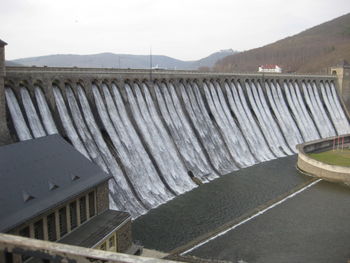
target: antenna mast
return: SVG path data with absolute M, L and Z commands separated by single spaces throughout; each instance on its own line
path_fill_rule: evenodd
M 152 82 L 152 47 L 150 47 L 150 82 Z

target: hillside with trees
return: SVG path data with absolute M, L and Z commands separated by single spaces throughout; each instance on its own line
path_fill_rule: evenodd
M 16 64 L 20 64 L 24 66 L 39 66 L 62 67 L 78 67 L 111 68 L 127 68 L 148 69 L 150 66 L 150 55 L 144 55 L 121 54 L 107 53 L 101 53 L 99 54 L 86 55 L 66 54 L 50 55 L 46 56 L 34 57 L 18 59 L 10 61 L 7 61 L 7 65 L 11 66 Z M 152 66 L 157 68 L 168 69 L 174 69 L 193 70 L 213 67 L 216 61 L 224 57 L 236 53 L 231 49 L 219 51 L 199 60 L 193 61 L 185 61 L 161 55 L 152 55 Z
M 302 32 L 298 34 L 265 46 L 232 55 L 219 60 L 214 67 L 214 70 L 228 72 L 256 72 L 259 65 L 270 64 L 278 64 L 283 68 L 283 72 L 314 73 L 326 73 L 329 67 L 335 65 L 340 61 L 344 59 L 350 61 L 350 14 L 345 15 Z

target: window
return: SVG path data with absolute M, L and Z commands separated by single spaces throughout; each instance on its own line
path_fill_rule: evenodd
M 34 237 L 37 239 L 45 240 L 44 239 L 43 222 L 42 218 L 41 220 L 38 221 L 34 223 Z
M 8 252 L 3 253 L 5 254 L 5 262 L 8 263 L 13 263 L 13 254 Z M 22 255 L 22 261 L 26 260 L 25 259 L 24 260 Z
M 19 235 L 25 237 L 30 237 L 30 231 L 29 226 L 23 228 L 19 231 Z
M 94 216 L 96 212 L 95 203 L 95 192 L 90 192 L 88 196 L 89 206 L 89 215 L 90 217 Z
M 101 250 L 106 250 L 106 242 L 104 242 L 100 247 Z
M 59 209 L 59 220 L 60 236 L 62 237 L 63 235 L 67 233 L 67 214 L 66 207 L 62 207 L 64 208 Z
M 30 237 L 30 231 L 29 226 L 23 228 L 19 231 L 19 235 L 25 237 Z M 21 257 L 22 261 L 23 262 L 30 258 L 31 257 L 27 256 L 22 255 Z M 10 259 L 12 260 L 12 256 Z M 11 262 L 13 261 L 8 261 Z
M 57 238 L 56 229 L 56 225 L 55 214 L 53 213 L 47 216 L 47 222 L 48 236 L 48 240 L 51 241 L 55 241 Z
M 80 222 L 82 223 L 86 221 L 87 217 L 86 199 L 86 197 L 84 196 L 80 198 L 79 201 L 80 217 Z
M 113 236 L 109 238 L 109 248 L 111 248 L 115 246 L 115 237 Z
M 70 213 L 70 221 L 72 231 L 76 226 L 77 228 L 77 208 L 75 200 L 74 202 L 70 203 L 69 207 Z

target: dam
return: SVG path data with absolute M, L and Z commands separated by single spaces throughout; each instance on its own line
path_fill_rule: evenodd
M 5 98 L 0 110 L 6 111 L 6 120 L 0 120 L 6 127 L 2 127 L 2 141 L 11 142 L 22 141 L 58 133 L 68 141 L 80 152 L 115 178 L 109 182 L 111 208 L 129 212 L 135 218 L 198 186 L 198 182 L 207 183 L 223 175 L 264 162 L 293 155 L 297 152 L 296 145 L 308 141 L 349 133 L 350 129 L 347 113 L 337 89 L 337 80 L 335 76 L 319 76 L 280 74 L 247 74 L 201 73 L 196 71 L 136 70 L 28 67 L 7 67 L 3 93 Z

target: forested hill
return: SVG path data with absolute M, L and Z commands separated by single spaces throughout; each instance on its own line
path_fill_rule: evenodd
M 224 58 L 218 61 L 215 66 L 215 70 L 230 72 L 253 72 L 257 71 L 259 65 L 268 64 L 277 64 L 282 66 L 284 72 L 317 73 L 325 73 L 328 67 L 336 64 L 343 59 L 350 61 L 350 14 L 345 15 L 302 32 L 296 35 L 289 37 L 268 45 L 258 48 L 235 54 Z
M 11 65 L 11 63 L 18 63 L 25 66 L 40 66 L 63 67 L 85 67 L 108 68 L 133 68 L 144 69 L 150 67 L 150 55 L 144 55 L 118 54 L 108 53 L 99 53 L 101 54 L 86 55 L 64 54 L 43 56 L 18 59 L 10 61 L 7 64 Z M 224 57 L 232 54 L 236 52 L 231 49 L 219 51 L 199 60 L 193 61 L 184 61 L 161 55 L 152 55 L 153 67 L 168 69 L 172 69 L 195 70 L 199 68 L 209 68 L 213 67 L 216 61 Z

